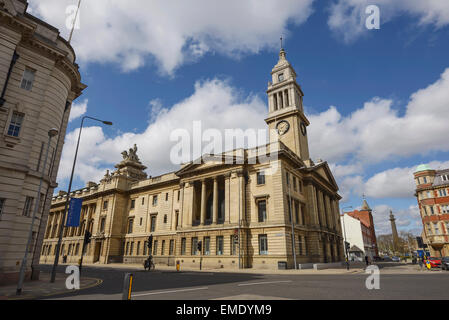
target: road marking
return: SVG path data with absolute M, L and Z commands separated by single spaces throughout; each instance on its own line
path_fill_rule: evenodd
M 202 290 L 206 290 L 209 288 L 207 287 L 203 287 L 199 288 L 185 289 L 175 290 L 165 291 L 153 292 L 142 294 L 132 295 L 132 297 L 136 297 L 150 295 L 154 295 L 172 293 L 180 292 L 193 291 Z
M 266 284 L 283 283 L 289 283 L 293 281 L 290 280 L 286 280 L 284 281 L 280 281 L 264 282 L 252 283 L 248 283 L 238 284 L 238 286 L 244 286 L 259 285 Z

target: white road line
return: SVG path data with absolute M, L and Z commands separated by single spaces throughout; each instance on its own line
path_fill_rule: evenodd
M 136 297 L 150 295 L 154 295 L 172 293 L 180 292 L 193 291 L 202 290 L 206 290 L 209 288 L 207 287 L 201 287 L 201 288 L 183 289 L 178 290 L 162 291 L 156 292 L 152 292 L 141 294 L 132 295 L 132 297 Z
M 292 282 L 291 280 L 288 280 L 284 281 L 278 281 L 266 282 L 252 283 L 248 283 L 238 284 L 238 286 L 244 286 L 259 285 L 266 284 L 283 283 L 287 283 Z

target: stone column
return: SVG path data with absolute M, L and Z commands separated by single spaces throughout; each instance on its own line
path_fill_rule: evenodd
M 216 177 L 214 177 L 213 184 L 213 213 L 212 222 L 213 224 L 217 224 L 218 222 L 218 178 Z
M 201 225 L 205 225 L 206 215 L 206 180 L 202 180 L 201 199 Z

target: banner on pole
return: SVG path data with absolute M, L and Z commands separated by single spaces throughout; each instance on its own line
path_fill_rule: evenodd
M 67 219 L 66 227 L 79 227 L 80 223 L 80 217 L 83 199 L 73 198 L 70 200 Z

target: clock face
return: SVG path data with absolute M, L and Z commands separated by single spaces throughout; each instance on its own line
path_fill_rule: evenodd
M 307 135 L 307 128 L 304 122 L 303 123 L 302 121 L 300 126 L 302 135 L 305 136 Z
M 283 135 L 287 133 L 288 132 L 290 128 L 290 124 L 286 121 L 284 120 L 277 123 L 276 128 L 277 130 L 279 135 Z

